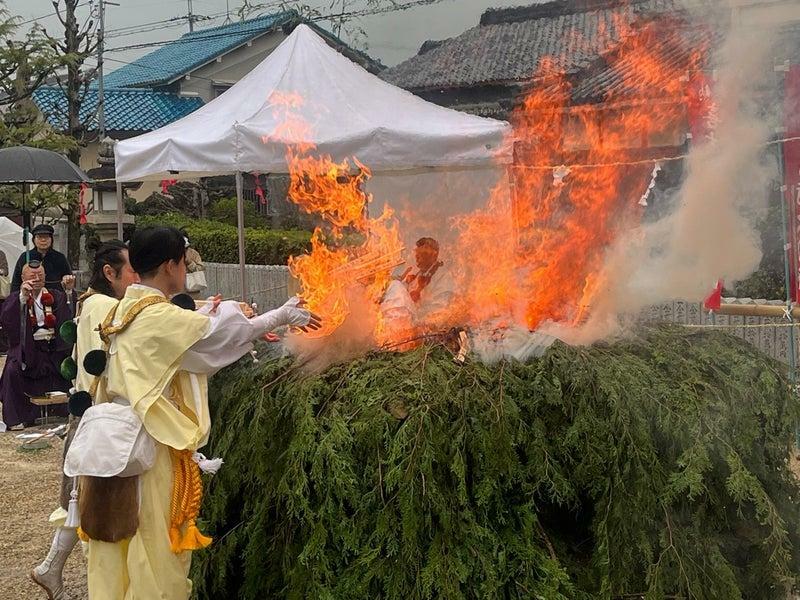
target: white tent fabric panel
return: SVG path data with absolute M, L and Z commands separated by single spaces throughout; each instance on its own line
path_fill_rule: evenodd
M 23 234 L 23 228 L 18 225 L 6 217 L 0 217 L 0 250 L 6 257 L 9 268 L 9 277 L 13 271 L 16 262 L 21 254 L 25 252 L 25 247 L 22 242 Z
M 415 169 L 420 167 L 481 166 L 511 162 L 510 126 L 504 122 L 475 116 L 437 106 L 379 79 L 328 46 L 314 31 L 302 24 L 260 64 L 225 93 L 192 114 L 161 129 L 116 144 L 116 177 L 121 181 L 195 178 L 239 172 L 286 173 L 286 144 L 311 143 L 317 146 L 316 154 L 329 154 L 337 161 L 355 157 L 374 171 Z M 308 127 L 287 121 L 284 98 L 302 98 L 302 104 L 292 109 Z

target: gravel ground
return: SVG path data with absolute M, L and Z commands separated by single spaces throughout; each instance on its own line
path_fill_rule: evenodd
M 33 600 L 47 597 L 42 589 L 30 581 L 29 572 L 47 555 L 54 530 L 47 520 L 51 512 L 57 507 L 63 444 L 60 439 L 53 440 L 49 449 L 30 452 L 19 452 L 20 441 L 15 438 L 16 432 L 0 433 L 0 542 L 0 600 Z M 69 558 L 64 573 L 68 599 L 73 600 L 88 599 L 84 558 L 78 545 Z

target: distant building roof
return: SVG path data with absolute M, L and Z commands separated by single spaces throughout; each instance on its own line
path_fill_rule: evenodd
M 380 74 L 386 81 L 407 89 L 416 91 L 484 86 L 529 81 L 543 68 L 543 59 L 552 59 L 552 70 L 566 73 L 573 73 L 585 68 L 619 42 L 619 23 L 630 24 L 642 13 L 678 10 L 678 0 L 559 0 L 552 2 L 508 9 L 490 9 L 483 14 L 479 25 L 451 39 L 423 44 L 419 54 Z
M 158 129 L 187 115 L 204 105 L 199 97 L 185 97 L 171 93 L 134 89 L 105 89 L 105 108 L 106 130 L 113 131 L 143 132 Z M 50 125 L 59 130 L 65 130 L 67 126 L 67 108 L 66 97 L 60 87 L 41 87 L 33 93 L 33 100 Z M 82 106 L 80 120 L 85 123 L 91 119 L 89 129 L 96 129 L 97 90 L 89 90 Z
M 149 87 L 170 83 L 176 79 L 263 34 L 271 31 L 297 18 L 297 12 L 290 10 L 217 27 L 198 30 L 184 35 L 180 38 L 112 72 L 105 77 L 105 84 L 109 87 Z
M 109 87 L 152 87 L 169 84 L 177 79 L 260 36 L 284 27 L 292 28 L 305 20 L 294 10 L 288 10 L 221 26 L 198 30 L 188 33 L 127 65 L 113 71 L 105 77 L 105 84 Z M 310 21 L 310 25 L 335 48 L 370 72 L 377 73 L 385 68 L 381 63 L 362 52 L 350 47 L 338 37 Z

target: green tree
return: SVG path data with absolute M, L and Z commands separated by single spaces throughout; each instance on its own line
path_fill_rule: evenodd
M 49 78 L 54 77 L 62 62 L 43 29 L 36 24 L 24 35 L 19 35 L 19 17 L 11 16 L 4 3 L 0 2 L 0 97 L 0 105 L 3 109 L 3 116 L 0 120 L 0 147 L 26 145 L 43 148 L 67 154 L 78 149 L 75 140 L 52 129 L 41 117 L 31 97 L 35 90 Z M 26 196 L 26 209 L 30 212 L 36 214 L 51 206 L 57 206 L 78 196 L 73 191 L 54 190 L 49 186 L 39 186 Z M 21 187 L 0 187 L 0 204 L 22 209 Z

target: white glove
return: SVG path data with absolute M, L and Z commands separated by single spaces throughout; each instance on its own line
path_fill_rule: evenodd
M 283 326 L 303 327 L 310 323 L 312 316 L 310 312 L 306 309 L 297 307 L 301 299 L 294 297 L 287 301 L 284 305 L 279 308 L 253 318 L 252 321 L 257 322 L 259 327 L 263 329 L 263 334 Z

